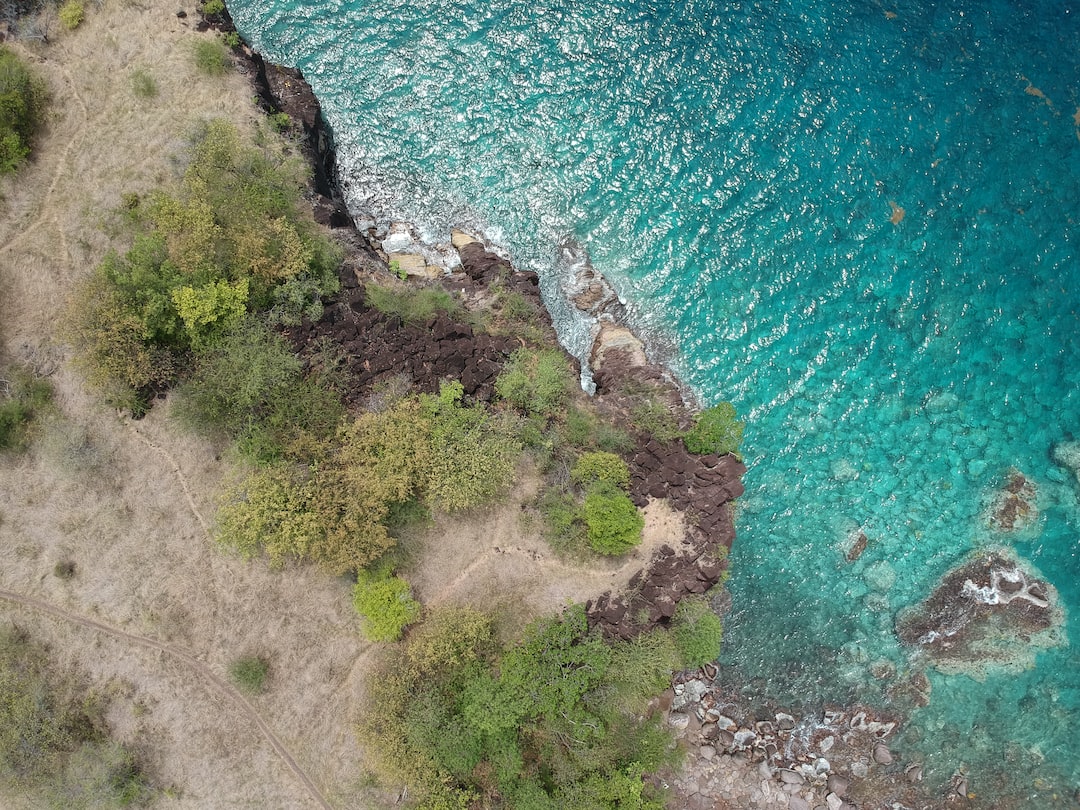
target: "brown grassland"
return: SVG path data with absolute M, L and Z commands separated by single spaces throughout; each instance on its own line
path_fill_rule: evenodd
M 26 361 L 51 377 L 57 409 L 27 453 L 0 456 L 0 622 L 18 624 L 46 643 L 59 662 L 76 666 L 112 698 L 108 719 L 114 735 L 137 750 L 155 786 L 170 788 L 155 805 L 164 808 L 233 808 L 380 807 L 393 800 L 370 785 L 352 728 L 363 703 L 364 677 L 380 654 L 360 633 L 347 582 L 301 565 L 274 572 L 262 561 L 245 562 L 211 542 L 216 497 L 231 469 L 218 447 L 183 432 L 170 421 L 167 401 L 136 422 L 107 409 L 71 367 L 60 327 L 69 291 L 114 245 L 106 227 L 124 192 L 145 192 L 172 178 L 186 135 L 201 118 L 224 117 L 251 135 L 260 123 L 245 76 L 207 77 L 196 72 L 192 51 L 199 38 L 190 4 L 187 19 L 177 19 L 177 3 L 164 0 L 104 0 L 76 31 L 59 31 L 48 45 L 14 45 L 46 80 L 52 94 L 49 118 L 31 163 L 0 185 L 0 361 Z M 513 609 L 518 621 L 625 582 L 657 545 L 680 533 L 677 517 L 659 503 L 647 510 L 646 540 L 633 558 L 585 570 L 558 559 L 520 517 L 532 476 L 524 474 L 522 483 L 501 507 L 427 528 L 407 574 L 423 603 L 460 602 Z M 240 655 L 260 655 L 270 662 L 268 689 L 248 698 L 228 684 L 228 665 Z M 153 77 L 158 94 L 144 98 L 134 91 L 130 75 L 137 69 Z M 74 576 L 64 579 L 53 570 L 61 563 L 74 564 Z

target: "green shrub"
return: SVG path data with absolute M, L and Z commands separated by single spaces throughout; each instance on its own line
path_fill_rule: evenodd
M 498 396 L 524 414 L 551 417 L 564 408 L 569 396 L 572 383 L 569 366 L 563 353 L 556 349 L 535 350 L 522 348 L 514 352 L 494 384 Z
M 337 574 L 366 567 L 395 546 L 386 526 L 392 506 L 415 498 L 428 469 L 429 429 L 416 400 L 404 400 L 386 412 L 363 414 L 339 430 L 332 447 L 326 446 L 304 466 L 285 463 L 268 464 L 227 490 L 219 515 L 217 539 L 248 557 L 265 551 L 275 567 L 290 559 L 310 560 Z
M 408 583 L 402 578 L 390 575 L 388 570 L 373 572 L 361 571 L 358 575 L 358 580 L 353 592 L 353 604 L 361 619 L 361 625 L 365 636 L 374 641 L 390 642 L 399 640 L 405 627 L 417 620 L 421 611 L 421 604 L 413 599 Z
M 258 695 L 265 691 L 266 683 L 269 673 L 269 663 L 263 658 L 256 656 L 244 656 L 231 661 L 228 671 L 230 680 L 240 691 L 250 695 Z
M 578 460 L 571 471 L 571 478 L 576 483 L 587 487 L 593 483 L 599 481 L 608 482 L 622 489 L 628 488 L 630 480 L 630 475 L 627 463 L 615 454 L 600 451 L 584 453 Z
M 58 9 L 58 16 L 61 23 L 67 30 L 74 30 L 82 23 L 85 17 L 85 10 L 81 0 L 68 0 Z
M 281 133 L 287 131 L 291 125 L 291 118 L 287 113 L 281 111 L 268 115 L 269 123 L 275 131 Z
M 417 290 L 407 289 L 397 289 L 372 284 L 365 286 L 365 300 L 368 305 L 384 314 L 400 318 L 404 323 L 413 324 L 423 323 L 440 312 L 444 312 L 454 318 L 463 318 L 464 311 L 460 303 L 445 290 L 440 287 L 425 287 Z
M 652 436 L 661 442 L 673 441 L 683 435 L 669 407 L 657 399 L 648 397 L 637 401 L 631 406 L 631 418 L 634 428 L 638 433 Z
M 232 48 L 237 48 L 241 43 L 240 35 L 235 31 L 230 31 L 223 34 L 222 40 L 227 47 Z M 278 131 L 284 131 L 282 129 Z
M 52 389 L 48 382 L 36 376 L 27 368 L 19 366 L 13 366 L 0 371 L 0 450 L 21 449 L 28 443 L 33 431 L 33 424 L 49 406 L 52 396 Z
M 468 607 L 452 607 L 436 611 L 411 633 L 406 652 L 406 659 L 411 670 L 426 677 L 451 671 L 480 660 L 493 643 L 492 619 L 489 615 Z
M 542 494 L 538 504 L 539 510 L 544 520 L 546 540 L 557 551 L 577 552 L 588 548 L 586 529 L 581 507 L 576 498 L 570 493 L 557 487 L 549 487 Z
M 225 0 L 205 0 L 200 6 L 200 12 L 205 16 L 213 16 L 218 15 L 224 12 L 226 7 L 224 1 Z
M 463 389 L 459 382 L 443 383 L 438 396 L 425 396 L 421 398 L 424 415 L 430 423 L 430 448 L 424 489 L 428 502 L 435 508 L 452 511 L 471 508 L 488 502 L 507 488 L 512 480 L 521 451 L 513 430 L 513 424 L 492 416 L 481 406 L 468 407 L 461 404 Z
M 31 71 L 13 51 L 0 44 L 0 176 L 13 172 L 19 168 L 29 155 L 35 135 L 43 121 L 48 98 L 45 83 Z
M 706 598 L 686 598 L 679 602 L 672 624 L 672 630 L 676 646 L 679 652 L 683 669 L 693 669 L 716 660 L 720 654 L 723 627 L 721 619 L 713 612 Z
M 643 713 L 646 705 L 651 698 L 662 692 L 670 685 L 672 673 L 680 667 L 682 658 L 671 633 L 662 629 L 655 629 L 638 635 L 630 640 L 613 646 L 611 665 L 608 678 L 611 688 L 606 697 L 617 709 L 631 715 Z
M 583 515 L 590 547 L 600 554 L 612 556 L 622 554 L 641 542 L 644 521 L 633 503 L 625 493 L 610 482 L 599 481 L 590 486 L 584 500 Z
M 246 277 L 234 283 L 221 280 L 209 282 L 197 288 L 186 285 L 175 287 L 171 293 L 172 302 L 183 324 L 191 345 L 197 349 L 214 343 L 227 331 L 238 323 L 246 312 L 249 295 L 249 282 Z
M 624 712 L 612 695 L 623 694 L 614 667 L 623 662 L 654 686 L 661 653 L 624 655 L 589 631 L 582 607 L 572 605 L 562 617 L 543 618 L 527 627 L 519 640 L 495 648 L 488 623 L 472 611 L 454 611 L 428 629 L 424 624 L 412 632 L 403 652 L 392 658 L 384 675 L 372 680 L 371 710 L 362 714 L 361 737 L 376 753 L 378 770 L 391 779 L 404 779 L 421 807 L 450 807 L 487 806 L 537 810 L 569 807 L 596 810 L 662 808 L 641 776 L 671 762 L 672 740 L 655 722 Z M 637 699 L 621 701 L 637 708 Z
M 159 91 L 157 83 L 153 76 L 149 72 L 142 68 L 136 68 L 131 72 L 130 77 L 133 92 L 138 98 L 147 99 L 152 98 L 157 96 Z
M 734 406 L 728 402 L 722 402 L 701 412 L 696 416 L 694 425 L 684 437 L 685 446 L 691 453 L 721 455 L 738 452 L 742 439 L 744 423 L 737 420 Z
M 234 327 L 197 354 L 193 374 L 178 388 L 175 409 L 176 416 L 190 428 L 205 433 L 222 432 L 236 443 L 243 453 L 254 460 L 269 461 L 287 456 L 306 457 L 306 448 L 332 437 L 343 414 L 343 406 L 335 392 L 321 386 L 318 380 L 302 377 L 300 362 L 280 337 L 273 334 L 255 318 L 239 318 Z
M 215 39 L 201 39 L 194 45 L 194 57 L 196 68 L 203 74 L 213 77 L 221 77 L 231 69 L 231 63 L 228 50 L 221 40 Z

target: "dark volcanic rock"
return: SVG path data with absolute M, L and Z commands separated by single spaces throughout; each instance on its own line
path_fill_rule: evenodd
M 949 572 L 926 601 L 901 613 L 897 622 L 896 633 L 902 642 L 919 650 L 944 672 L 961 672 L 980 677 L 989 666 L 1016 670 L 1032 663 L 1036 650 L 1062 644 L 1064 615 L 1057 603 L 1056 591 L 1049 584 L 1037 577 L 1030 566 L 1003 550 L 979 552 L 959 567 Z

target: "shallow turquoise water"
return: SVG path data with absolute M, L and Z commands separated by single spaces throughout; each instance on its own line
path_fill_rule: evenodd
M 240 31 L 269 57 L 304 69 L 335 132 L 354 213 L 417 223 L 431 240 L 447 239 L 451 224 L 481 229 L 525 266 L 540 270 L 553 299 L 568 266 L 566 244 L 581 245 L 624 296 L 634 319 L 704 400 L 731 399 L 746 416 L 747 493 L 741 502 L 723 672 L 778 700 L 813 706 L 829 700 L 883 700 L 866 666 L 883 658 L 906 666 L 892 629 L 895 611 L 928 595 L 938 577 L 976 547 L 997 541 L 980 517 L 989 493 L 1014 466 L 1038 483 L 1040 518 L 1033 530 L 1008 542 L 1055 585 L 1070 612 L 1069 646 L 1041 653 L 1033 670 L 985 679 L 932 675 L 934 696 L 899 744 L 906 756 L 927 758 L 928 778 L 941 782 L 962 762 L 986 807 L 1007 793 L 1053 807 L 1080 785 L 1080 648 L 1080 513 L 1076 481 L 1049 459 L 1054 442 L 1080 437 L 1080 263 L 1077 221 L 1080 211 L 1080 7 L 1066 2 L 833 3 L 494 1 L 482 6 L 444 0 L 231 0 Z M 857 525 L 872 541 L 854 565 L 843 562 L 843 537 Z

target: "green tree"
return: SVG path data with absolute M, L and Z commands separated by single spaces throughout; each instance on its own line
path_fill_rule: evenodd
M 12 50 L 0 45 L 0 176 L 13 172 L 19 168 L 29 155 L 36 134 L 43 121 L 49 95 L 44 82 L 29 69 Z

